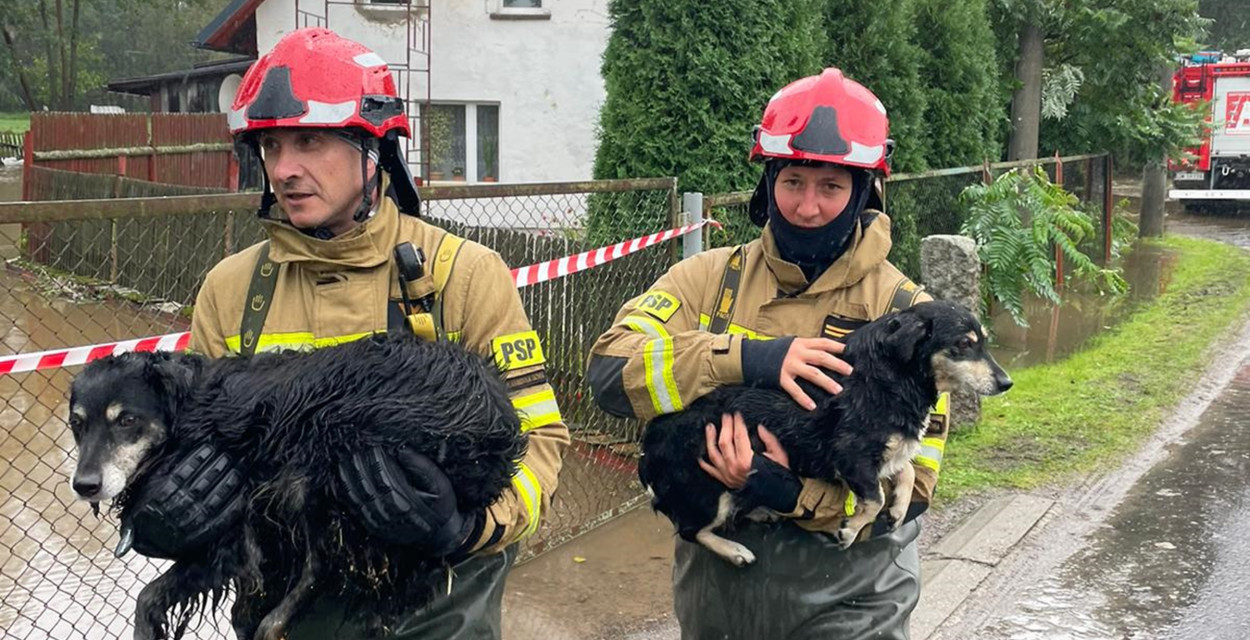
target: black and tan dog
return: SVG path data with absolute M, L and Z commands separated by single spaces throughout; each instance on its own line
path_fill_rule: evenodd
M 379 336 L 309 353 L 292 352 L 215 360 L 189 355 L 132 353 L 93 362 L 72 382 L 69 417 L 79 455 L 72 485 L 79 497 L 94 504 L 111 499 L 124 524 L 145 481 L 168 476 L 172 467 L 209 438 L 245 469 L 239 493 L 246 504 L 242 523 L 221 537 L 183 556 L 139 594 L 135 638 L 181 637 L 196 611 L 234 590 L 232 621 L 240 638 L 281 639 L 286 625 L 312 590 L 362 596 L 382 609 L 356 612 L 367 626 L 379 630 L 389 617 L 412 609 L 431 596 L 446 562 L 371 538 L 352 511 L 336 469 L 343 454 L 378 446 L 391 450 L 403 447 L 428 457 L 446 473 L 455 488 L 458 507 L 466 512 L 487 508 L 508 486 L 526 447 L 519 420 L 496 365 L 455 345 Z
M 738 386 L 721 388 L 693 402 L 686 411 L 654 418 L 646 429 L 639 478 L 653 496 L 653 508 L 670 518 L 682 539 L 700 543 L 739 567 L 755 562 L 752 552 L 714 532 L 740 515 L 762 519 L 775 518 L 741 494 L 733 492 L 701 469 L 697 461 L 706 456 L 705 424 L 720 425 L 722 414 L 741 413 L 749 426 L 753 449 L 763 451 L 756 429 L 761 424 L 775 434 L 789 456 L 791 468 L 798 476 L 845 482 L 857 499 L 854 514 L 844 520 L 836 536 L 843 549 L 851 544 L 864 526 L 874 521 L 886 503 L 879 480 L 893 478 L 895 487 L 888 512 L 895 528 L 905 516 L 915 480 L 911 460 L 918 453 L 930 411 L 940 394 L 963 386 L 985 396 L 1003 393 L 1013 382 L 989 354 L 983 329 L 972 313 L 950 302 L 927 302 L 881 318 L 851 333 L 842 357 L 853 365 L 853 373 L 846 377 L 832 375 L 845 389 L 834 397 L 803 382 L 804 390 L 818 403 L 814 412 L 801 409 L 785 392 Z

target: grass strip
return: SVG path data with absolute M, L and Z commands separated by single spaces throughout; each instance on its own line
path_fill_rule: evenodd
M 1212 241 L 1170 236 L 1153 243 L 1179 256 L 1160 296 L 1146 303 L 1122 323 L 1092 340 L 1084 349 L 1064 360 L 1010 372 L 1016 384 L 1005 396 L 985 399 L 981 422 L 953 434 L 946 448 L 938 494 L 941 501 L 953 500 L 967 492 L 995 488 L 1028 488 L 1115 466 L 1158 429 L 1167 416 L 1204 371 L 1216 340 L 1224 339 L 1250 311 L 1250 252 Z
M 23 133 L 29 130 L 30 122 L 30 118 L 28 113 L 0 113 L 0 132 L 8 132 Z

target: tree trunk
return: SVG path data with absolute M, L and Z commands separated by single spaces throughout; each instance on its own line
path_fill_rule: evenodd
M 27 78 L 25 68 L 22 64 L 19 57 L 12 26 L 6 23 L 0 26 L 0 30 L 3 34 L 3 38 L 10 52 L 13 68 L 18 78 L 22 97 L 29 111 L 36 111 L 37 107 L 30 88 L 30 84 Z
M 68 79 L 67 85 L 66 100 L 71 104 L 75 103 L 77 96 L 77 52 L 79 37 L 79 18 L 80 0 L 73 0 L 72 24 L 70 34 L 70 49 L 69 64 L 66 70 L 66 75 Z
M 1167 157 L 1165 155 L 1147 163 L 1143 170 L 1141 206 L 1139 225 L 1139 237 L 1158 237 L 1163 235 L 1165 223 L 1165 211 L 1167 184 Z M 1168 67 L 1161 65 L 1158 71 L 1158 80 L 1160 88 L 1166 94 L 1171 92 L 1172 74 Z
M 55 53 L 53 32 L 48 19 L 46 0 L 40 0 L 39 9 L 44 35 L 46 58 L 45 62 L 48 79 L 48 94 L 46 104 L 56 108 L 59 103 L 58 95 L 59 83 L 56 61 L 57 57 Z
M 64 31 L 64 20 L 62 0 L 55 0 L 55 7 L 56 43 L 60 72 L 60 97 L 58 109 L 65 111 L 71 110 L 69 103 L 70 97 L 68 90 L 69 81 L 68 56 Z
M 1009 143 L 1008 160 L 1032 159 L 1037 157 L 1041 115 L 1042 71 L 1044 61 L 1043 34 L 1040 26 L 1032 18 L 1022 25 L 1019 37 L 1019 59 L 1016 69 L 1016 77 L 1021 86 L 1013 94 L 1012 109 L 1012 131 Z

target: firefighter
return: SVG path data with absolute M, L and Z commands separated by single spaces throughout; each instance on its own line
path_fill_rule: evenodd
M 787 85 L 771 99 L 757 128 L 750 158 L 764 161 L 763 174 L 750 202 L 750 219 L 764 229 L 760 238 L 741 246 L 705 251 L 676 264 L 647 291 L 627 302 L 591 350 L 588 375 L 599 406 L 613 415 L 646 419 L 680 410 L 718 386 L 746 384 L 783 390 L 806 409 L 816 406 L 796 382 L 804 379 L 834 394 L 841 388 L 818 368 L 848 373 L 851 367 L 839 357 L 845 337 L 860 325 L 929 297 L 885 259 L 891 247 L 890 220 L 883 212 L 876 179 L 888 174 L 891 149 L 885 107 L 870 91 L 833 68 Z M 882 521 L 844 552 L 830 536 L 854 504 L 845 486 L 797 476 L 788 470 L 788 453 L 761 427 L 764 451 L 751 451 L 741 417 L 725 416 L 720 430 L 707 426 L 709 453 L 702 467 L 732 490 L 749 491 L 784 517 L 777 523 L 745 523 L 724 534 L 751 549 L 759 560 L 748 568 L 735 568 L 700 545 L 677 539 L 674 572 L 675 611 L 685 639 L 832 638 L 906 638 L 909 615 L 919 598 L 918 521 L 934 490 L 945 437 L 945 415 L 939 410 L 916 460 L 917 483 L 907 521 L 891 533 Z
M 238 144 L 254 152 L 263 164 L 266 179 L 259 215 L 269 239 L 225 259 L 209 272 L 195 303 L 190 347 L 213 358 L 276 349 L 308 349 L 357 339 L 379 331 L 414 331 L 431 339 L 449 339 L 483 355 L 494 354 L 504 371 L 530 442 L 509 490 L 493 505 L 481 513 L 458 512 L 454 500 L 439 500 L 453 490 L 448 479 L 431 460 L 372 448 L 343 458 L 339 476 L 368 476 L 345 484 L 363 489 L 348 496 L 372 534 L 397 544 L 418 540 L 422 551 L 459 560 L 452 569 L 451 589 L 395 627 L 393 638 L 499 638 L 502 589 L 520 540 L 534 532 L 550 502 L 569 437 L 544 372 L 543 356 L 505 264 L 496 253 L 419 220 L 419 199 L 397 138 L 411 135 L 403 104 L 385 61 L 364 46 L 318 27 L 290 32 L 247 71 L 227 119 Z M 239 517 L 241 507 L 207 510 L 198 505 L 232 504 L 227 493 L 239 471 L 225 452 L 212 450 L 187 462 L 186 476 L 199 480 L 158 487 L 134 520 L 137 550 L 167 558 L 216 535 Z M 342 625 L 344 610 L 369 604 L 338 601 L 324 594 L 290 624 L 289 640 L 362 637 L 361 632 Z M 395 496 L 412 507 L 405 511 L 387 509 Z

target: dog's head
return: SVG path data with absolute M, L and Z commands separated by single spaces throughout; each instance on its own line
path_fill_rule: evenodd
M 996 395 L 1009 389 L 1013 383 L 1011 379 L 990 354 L 983 327 L 973 314 L 959 305 L 946 301 L 932 301 L 915 305 L 886 319 L 886 347 L 902 362 L 928 363 L 938 393 L 949 392 L 961 388 L 971 389 L 981 395 Z
M 194 359 L 162 353 L 128 353 L 98 360 L 87 365 L 71 384 L 69 422 L 77 450 L 77 464 L 72 479 L 72 486 L 78 498 L 93 503 L 113 499 L 124 490 L 149 453 L 165 440 L 182 401 L 188 394 L 198 368 Z

